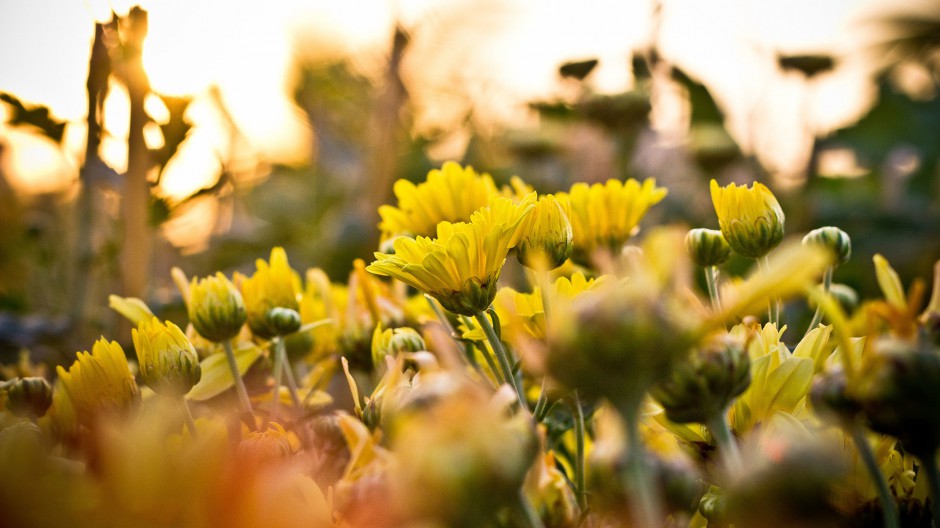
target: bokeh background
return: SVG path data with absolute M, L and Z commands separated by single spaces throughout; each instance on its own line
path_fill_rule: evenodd
M 390 188 L 398 177 L 418 181 L 444 160 L 459 160 L 504 181 L 517 174 L 543 192 L 565 190 L 575 181 L 654 177 L 671 192 L 646 221 L 717 227 L 707 181 L 766 182 L 783 202 L 789 235 L 836 224 L 852 236 L 855 257 L 835 275 L 865 296 L 875 295 L 871 258 L 878 251 L 889 258 L 907 285 L 916 277 L 927 279 L 940 252 L 940 1 L 645 0 L 615 1 L 525 0 L 290 0 L 267 2 L 35 0 L 0 4 L 0 361 L 7 362 L 26 346 L 36 359 L 61 363 L 101 334 L 115 336 L 119 317 L 107 308 L 107 294 L 141 297 L 163 317 L 183 318 L 169 269 L 180 265 L 190 276 L 250 269 L 276 245 L 285 246 L 295 269 L 320 266 L 335 280 L 345 280 L 354 258 L 369 259 L 378 245 L 377 206 L 394 201 Z

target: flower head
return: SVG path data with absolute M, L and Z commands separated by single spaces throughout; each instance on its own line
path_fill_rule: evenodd
M 44 415 L 53 402 L 53 391 L 48 382 L 43 377 L 26 377 L 17 379 L 8 387 L 6 406 L 14 415 L 22 417 L 30 416 L 39 417 Z
M 757 259 L 764 256 L 783 240 L 785 216 L 777 200 L 768 188 L 757 181 L 749 189 L 746 185 L 738 187 L 733 183 L 726 187 L 720 187 L 714 179 L 710 185 L 712 199 L 719 221 L 720 229 L 724 237 L 733 250 L 741 256 Z
M 445 309 L 458 314 L 473 315 L 489 307 L 495 296 L 499 275 L 508 251 L 517 244 L 520 234 L 519 225 L 532 208 L 535 196 L 530 195 L 518 205 L 505 198 L 495 199 L 491 205 L 473 213 L 469 223 L 441 222 L 437 227 L 437 237 L 433 239 L 421 236 L 416 239 L 400 238 L 394 242 L 394 254 L 375 253 L 376 259 L 367 269 L 370 273 L 393 277 L 437 299 Z
M 218 271 L 215 276 L 211 276 L 203 279 L 193 279 L 189 289 L 188 314 L 190 320 L 197 332 L 205 338 L 215 342 L 221 342 L 237 335 L 247 318 L 245 307 L 240 293 L 228 279 Z
M 474 212 L 489 204 L 492 199 L 500 194 L 490 174 L 478 174 L 470 167 L 463 168 L 457 162 L 445 162 L 441 169 L 436 169 L 429 172 L 426 181 L 417 185 L 407 180 L 398 180 L 395 184 L 393 190 L 398 200 L 398 206 L 383 205 L 379 209 L 381 220 L 378 226 L 382 232 L 382 240 L 387 241 L 399 236 L 413 237 L 420 236 L 430 237 L 435 234 L 436 227 L 441 221 L 453 222 L 468 221 Z
M 371 348 L 373 367 L 380 370 L 386 356 L 394 358 L 403 352 L 415 352 L 427 350 L 427 346 L 421 334 L 413 328 L 405 327 L 383 329 L 380 322 L 376 327 L 372 339 Z
M 569 193 L 557 193 L 559 200 L 567 202 L 570 208 L 570 220 L 572 224 L 575 260 L 584 262 L 597 250 L 603 248 L 613 252 L 619 252 L 624 243 L 637 232 L 639 223 L 652 205 L 658 204 L 666 195 L 668 190 L 656 186 L 654 179 L 647 179 L 642 184 L 633 178 L 623 182 L 612 179 L 603 184 L 598 183 L 590 186 L 584 183 L 577 183 L 572 186 Z
M 548 195 L 539 199 L 532 212 L 527 218 L 517 250 L 517 256 L 520 262 L 527 267 L 534 269 L 554 269 L 562 265 L 570 256 L 573 250 L 573 234 L 566 202 L 559 202 L 553 195 Z
M 144 382 L 158 394 L 179 396 L 187 393 L 201 379 L 201 368 L 198 357 L 193 346 L 179 327 L 169 321 L 162 323 L 154 316 L 149 320 L 141 321 L 136 329 L 132 329 L 132 336 L 140 366 L 141 376 Z
M 296 288 L 299 279 L 293 269 L 289 265 L 286 253 L 283 248 L 277 247 L 272 250 L 269 263 L 260 258 L 256 262 L 257 271 L 250 277 L 242 280 L 240 287 L 247 312 L 247 321 L 252 333 L 262 338 L 270 338 L 278 335 L 277 330 L 272 325 L 267 313 L 273 308 L 279 307 L 299 310 Z
M 80 422 L 91 424 L 96 416 L 103 413 L 119 413 L 127 410 L 136 404 L 140 398 L 139 389 L 129 369 L 127 359 L 121 346 L 116 342 L 109 342 L 103 338 L 95 342 L 91 353 L 81 351 L 77 355 L 77 359 L 67 371 L 61 365 L 57 369 L 58 377 L 72 404 Z
M 720 231 L 701 228 L 689 230 L 685 240 L 688 253 L 692 260 L 699 266 L 704 267 L 719 266 L 727 261 L 731 255 L 731 249 Z

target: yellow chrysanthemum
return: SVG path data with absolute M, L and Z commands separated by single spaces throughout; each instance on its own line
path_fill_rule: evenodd
M 637 231 L 639 223 L 650 208 L 662 200 L 667 195 L 667 189 L 656 187 L 654 179 L 647 179 L 642 184 L 633 178 L 624 182 L 612 179 L 603 184 L 593 184 L 577 183 L 572 186 L 569 193 L 556 193 L 557 199 L 568 202 L 574 242 L 574 259 L 585 263 L 595 251 L 602 248 L 614 252 L 619 252 L 623 244 Z
M 517 251 L 517 257 L 522 264 L 531 269 L 540 270 L 547 270 L 554 269 L 562 265 L 570 256 L 573 250 L 573 234 L 566 202 L 561 202 L 552 195 L 547 195 L 540 198 L 524 224 L 523 233 Z
M 437 227 L 437 237 L 433 239 L 421 236 L 416 239 L 400 238 L 394 242 L 394 254 L 375 253 L 377 260 L 366 269 L 372 273 L 396 278 L 434 297 L 449 311 L 464 315 L 473 315 L 489 307 L 495 295 L 500 272 L 508 252 L 518 241 L 520 223 L 531 210 L 536 197 L 533 193 L 517 205 L 507 198 L 497 198 L 491 205 L 473 213 L 469 223 L 440 222 Z
M 96 416 L 102 413 L 120 413 L 135 405 L 139 400 L 140 396 L 138 387 L 128 365 L 127 359 L 121 346 L 116 342 L 109 342 L 103 338 L 95 343 L 91 353 L 81 351 L 77 355 L 77 359 L 67 371 L 61 365 L 56 369 L 62 386 L 66 391 L 80 421 L 86 424 L 92 424 Z
M 272 250 L 269 263 L 260 258 L 256 262 L 257 271 L 249 278 L 244 278 L 240 285 L 241 292 L 247 312 L 247 321 L 252 333 L 263 338 L 270 338 L 278 334 L 277 329 L 272 326 L 268 316 L 270 310 L 276 307 L 287 308 L 295 311 L 299 309 L 297 294 L 297 290 L 299 286 L 299 278 L 294 270 L 289 265 L 286 253 L 283 248 L 277 247 Z
M 138 328 L 132 330 L 132 336 L 137 354 L 142 380 L 159 395 L 180 396 L 187 393 L 201 379 L 201 369 L 198 356 L 193 346 L 180 328 L 170 321 L 162 323 L 155 317 L 139 322 Z
M 470 167 L 463 168 L 457 162 L 445 162 L 441 168 L 430 171 L 425 182 L 416 185 L 408 180 L 398 180 L 394 185 L 393 190 L 398 200 L 398 206 L 383 205 L 379 209 L 381 220 L 379 224 L 383 242 L 398 236 L 433 236 L 439 223 L 443 221 L 454 222 L 466 222 L 474 212 L 488 205 L 493 198 L 500 194 L 489 173 L 478 174 Z
M 749 188 L 745 186 L 738 187 L 733 183 L 726 187 L 720 187 L 716 181 L 712 180 L 710 186 L 712 200 L 719 220 L 720 229 L 725 239 L 734 251 L 744 257 L 757 259 L 764 256 L 783 240 L 785 216 L 778 202 L 770 190 L 760 183 L 756 182 Z
M 238 334 L 247 317 L 245 307 L 240 293 L 228 279 L 221 273 L 217 271 L 216 275 L 201 279 L 193 278 L 189 288 L 188 315 L 193 326 L 200 335 L 214 342 L 220 342 L 232 338 Z

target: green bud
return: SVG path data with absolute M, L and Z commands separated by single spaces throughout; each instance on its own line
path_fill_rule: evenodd
M 849 235 L 837 227 L 827 226 L 810 231 L 803 239 L 803 244 L 808 245 L 815 245 L 822 247 L 831 251 L 835 258 L 836 264 L 842 264 L 848 261 L 851 255 L 851 241 Z
M 897 339 L 886 338 L 877 342 L 872 352 L 867 356 L 859 375 L 854 395 L 858 399 L 865 417 L 873 430 L 899 438 L 906 450 L 921 458 L 931 455 L 940 445 L 940 397 L 940 353 L 933 349 Z
M 700 228 L 690 230 L 686 236 L 686 246 L 691 259 L 699 266 L 704 267 L 719 266 L 727 262 L 731 255 L 731 249 L 721 232 L 722 231 Z
M 406 327 L 383 330 L 380 323 L 373 334 L 371 350 L 373 365 L 377 370 L 383 370 L 386 356 L 396 357 L 400 352 L 415 352 L 428 349 L 421 334 L 412 328 Z
M 820 416 L 828 416 L 842 423 L 849 424 L 859 411 L 859 402 L 847 391 L 847 381 L 844 371 L 840 368 L 818 374 L 814 379 L 810 392 L 810 401 L 813 407 Z
M 155 316 L 149 320 L 141 321 L 136 329 L 131 330 L 140 368 L 140 374 L 143 381 L 158 394 L 170 396 L 180 396 L 188 393 L 201 378 L 202 371 L 198 356 L 192 344 L 178 326 L 171 322 L 162 323 Z
M 267 327 L 274 331 L 277 336 L 285 336 L 296 332 L 301 326 L 301 318 L 299 313 L 295 310 L 288 308 L 280 307 L 276 307 L 269 310 L 266 317 L 267 321 Z
M 678 423 L 707 423 L 723 412 L 731 403 L 733 399 L 744 392 L 750 384 L 750 358 L 743 344 L 727 335 L 709 342 L 705 347 L 693 351 L 687 360 L 675 365 L 670 375 L 654 387 L 651 394 L 663 407 L 669 420 Z
M 7 388 L 7 408 L 15 415 L 21 417 L 40 417 L 44 415 L 52 403 L 52 389 L 48 382 L 42 377 L 27 377 L 17 379 Z

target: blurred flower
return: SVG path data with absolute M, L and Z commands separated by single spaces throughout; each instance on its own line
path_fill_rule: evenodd
M 216 275 L 201 279 L 193 278 L 189 288 L 188 311 L 189 320 L 200 335 L 214 342 L 221 342 L 236 336 L 247 319 L 245 307 L 240 293 L 234 286 L 220 271 Z
M 38 377 L 17 378 L 7 389 L 6 407 L 15 415 L 21 417 L 42 417 L 52 404 L 53 398 L 52 388 L 44 378 Z
M 918 279 L 914 280 L 906 296 L 900 279 L 897 273 L 882 255 L 876 254 L 873 258 L 877 280 L 885 299 L 884 301 L 875 301 L 868 304 L 868 313 L 872 314 L 885 321 L 894 336 L 903 339 L 913 339 L 917 333 L 920 326 L 919 311 L 925 291 L 924 283 Z
M 198 357 L 193 346 L 179 327 L 169 321 L 162 323 L 155 316 L 149 320 L 141 321 L 136 329 L 131 330 L 140 368 L 141 379 L 156 393 L 167 396 L 183 396 L 200 381 L 202 372 Z
M 580 512 L 575 495 L 568 483 L 564 474 L 558 467 L 553 450 L 536 456 L 536 462 L 525 481 L 525 493 L 541 518 L 544 519 L 546 527 L 559 528 L 576 527 L 578 523 Z
M 499 194 L 491 176 L 487 174 L 478 174 L 470 167 L 462 168 L 457 162 L 445 162 L 441 168 L 430 171 L 425 182 L 416 185 L 407 180 L 397 180 L 393 189 L 398 201 L 397 207 L 386 205 L 379 207 L 380 220 L 379 227 L 382 232 L 382 241 L 388 241 L 398 236 L 413 237 L 421 236 L 429 237 L 434 235 L 438 224 L 443 221 L 452 222 L 467 222 L 474 212 L 489 204 L 491 200 Z
M 518 501 L 521 486 L 536 454 L 535 434 L 524 412 L 509 416 L 504 407 L 478 389 L 466 384 L 461 392 L 400 416 L 392 428 L 391 448 L 399 459 L 392 476 L 396 485 L 396 502 L 402 506 L 406 516 L 417 521 L 434 522 L 453 527 L 475 527 L 489 525 L 502 508 Z
M 847 233 L 836 227 L 828 226 L 810 231 L 803 239 L 803 244 L 813 244 L 823 248 L 831 252 L 834 257 L 834 261 L 838 264 L 843 264 L 848 261 L 851 255 L 851 240 Z
M 676 365 L 670 374 L 651 391 L 652 396 L 664 407 L 667 416 L 671 421 L 679 423 L 711 423 L 720 413 L 724 413 L 733 400 L 748 388 L 750 381 L 750 360 L 743 342 L 728 335 L 724 335 L 710 340 L 703 346 L 691 352 L 687 360 Z
M 399 238 L 394 242 L 395 254 L 376 253 L 376 261 L 366 269 L 372 273 L 396 278 L 437 299 L 446 310 L 463 315 L 473 315 L 488 308 L 495 297 L 499 275 L 509 250 L 516 245 L 521 234 L 518 228 L 531 209 L 536 196 L 531 195 L 518 205 L 505 198 L 497 198 L 491 205 L 473 213 L 470 223 L 457 223 L 441 222 L 437 227 L 437 238 L 418 237 L 417 239 Z
M 777 200 L 768 188 L 757 181 L 749 188 L 745 186 L 738 187 L 734 183 L 721 188 L 716 181 L 711 180 L 711 196 L 719 221 L 721 232 L 728 243 L 735 252 L 744 257 L 756 259 L 764 256 L 782 241 L 784 234 L 784 214 Z
M 573 250 L 572 240 L 573 236 L 571 224 L 569 220 L 570 214 L 566 210 L 567 202 L 559 202 L 552 194 L 540 198 L 521 228 L 523 232 L 517 248 L 517 257 L 520 263 L 533 270 L 542 271 L 554 269 L 562 265 L 570 256 Z
M 374 368 L 381 372 L 385 363 L 384 358 L 388 357 L 395 358 L 402 352 L 415 352 L 428 349 L 424 340 L 419 332 L 409 327 L 383 329 L 380 322 L 373 333 L 371 352 Z
M 638 225 L 651 206 L 660 202 L 667 195 L 667 189 L 656 187 L 654 179 L 647 179 L 641 184 L 632 178 L 624 182 L 612 179 L 603 184 L 598 183 L 589 186 L 584 183 L 575 183 L 570 189 L 569 193 L 556 193 L 557 198 L 563 203 L 567 202 L 570 212 L 569 218 L 572 226 L 574 248 L 573 259 L 581 263 L 589 262 L 594 252 L 600 248 L 617 255 L 626 241 L 638 231 Z
M 277 329 L 272 326 L 267 314 L 272 308 L 279 307 L 287 308 L 297 311 L 299 307 L 296 292 L 299 279 L 289 265 L 286 253 L 283 248 L 277 247 L 272 250 L 269 263 L 261 259 L 256 260 L 257 271 L 249 278 L 242 278 L 240 287 L 247 313 L 247 323 L 253 334 L 261 338 L 268 339 L 277 335 Z
M 686 245 L 688 253 L 692 260 L 699 266 L 704 267 L 719 266 L 725 263 L 731 257 L 731 249 L 727 242 L 720 231 L 701 228 L 690 230 L 686 236 Z
M 272 422 L 262 431 L 256 431 L 248 433 L 237 446 L 236 452 L 238 457 L 243 461 L 247 461 L 254 464 L 270 464 L 287 458 L 294 452 L 297 441 L 296 437 L 292 439 L 290 434 L 278 423 Z
M 97 416 L 104 414 L 120 414 L 136 405 L 140 399 L 139 389 L 130 371 L 124 351 L 117 342 L 109 342 L 103 338 L 95 343 L 91 352 L 78 352 L 76 360 L 67 371 L 61 366 L 57 367 L 57 373 L 62 386 L 68 394 L 80 422 L 89 425 L 93 424 Z

